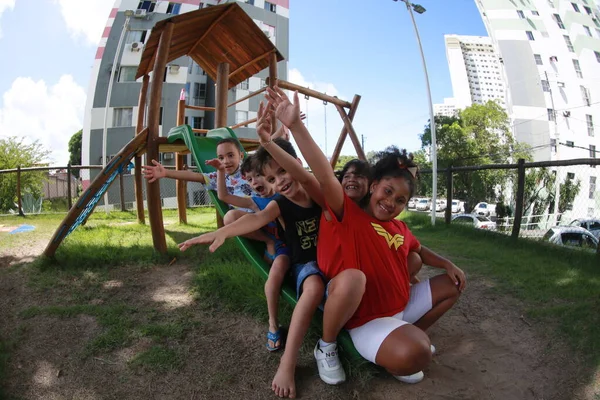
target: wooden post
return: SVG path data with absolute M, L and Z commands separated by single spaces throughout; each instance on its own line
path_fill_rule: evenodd
M 522 219 L 524 196 L 525 178 L 525 170 L 524 166 L 525 160 L 521 158 L 518 161 L 518 184 L 516 198 L 515 216 L 514 219 L 512 232 L 511 237 L 516 240 L 519 237 L 520 227 Z
M 170 44 L 174 27 L 173 22 L 168 22 L 165 26 L 160 38 L 152 74 L 153 78 L 150 88 L 150 97 L 148 111 L 148 123 L 147 158 L 149 160 L 158 159 L 159 118 L 163 81 L 163 77 L 168 57 Z M 147 196 L 148 208 L 154 248 L 160 253 L 165 254 L 167 249 L 161 204 L 160 184 L 160 180 L 151 183 L 147 182 Z
M 452 197 L 453 189 L 453 173 L 452 175 L 453 170 L 452 166 L 449 166 L 446 172 L 447 174 L 446 178 L 447 180 L 447 203 L 445 213 L 445 220 L 446 224 L 450 224 L 452 217 L 452 207 L 453 195 Z
M 178 208 L 179 222 L 183 224 L 187 224 L 186 196 L 187 190 L 187 181 L 177 179 L 176 184 L 177 202 Z M 180 99 L 178 103 L 177 114 L 177 126 L 183 125 L 185 121 L 185 99 Z M 176 170 L 180 171 L 184 169 L 184 155 L 178 152 L 176 154 Z
M 269 55 L 269 78 L 268 87 L 273 88 L 277 83 L 278 76 L 277 65 L 277 56 L 274 52 Z M 274 113 L 272 113 L 271 118 L 272 129 L 271 134 L 274 134 L 277 129 L 277 120 Z
M 134 158 L 134 181 L 136 204 L 138 223 L 145 224 L 145 217 L 143 199 L 143 184 L 141 167 L 142 165 L 142 157 L 137 155 Z M 145 74 L 143 77 L 142 86 L 139 97 L 138 113 L 136 129 L 136 135 L 140 133 L 144 128 L 144 119 L 146 107 L 147 96 L 149 81 L 149 75 Z
M 330 161 L 333 168 L 336 164 L 341 152 L 344 143 L 347 135 L 348 131 L 345 125 L 344 125 L 340 134 Z M 355 95 L 351 104 L 348 115 L 348 120 L 353 121 L 356 110 L 360 101 L 361 97 L 360 95 Z
M 215 121 L 215 128 L 227 127 L 227 120 L 228 98 L 227 98 L 229 79 L 229 63 L 220 63 L 217 68 L 217 79 Z M 218 211 L 216 211 L 217 224 L 218 228 L 224 226 L 223 220 Z
M 68 205 L 69 211 L 72 207 L 72 193 L 71 176 L 72 172 L 71 169 L 71 165 L 72 164 L 68 163 L 67 168 L 67 191 L 68 201 Z
M 18 215 L 23 217 L 25 216 L 23 212 L 22 206 L 21 185 L 21 169 L 20 164 L 17 168 L 17 199 L 18 211 Z
M 124 212 L 126 211 L 124 195 L 124 183 L 123 172 L 120 172 L 119 175 L 119 185 L 120 201 L 121 211 Z
M 348 116 L 342 106 L 336 104 L 335 106 L 339 113 L 349 134 L 356 151 L 359 159 L 366 161 L 366 157 L 359 141 L 356 133 Z

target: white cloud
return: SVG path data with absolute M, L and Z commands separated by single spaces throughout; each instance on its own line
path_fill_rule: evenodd
M 10 89 L 4 93 L 2 106 L 0 110 L 0 137 L 17 136 L 26 138 L 30 141 L 39 140 L 45 148 L 52 151 L 49 162 L 53 165 L 66 165 L 69 159 L 68 142 L 71 136 L 83 127 L 83 116 L 86 97 L 85 90 L 75 82 L 71 75 L 63 75 L 56 84 L 49 87 L 43 80 L 35 81 L 28 77 L 20 77 L 14 80 Z
M 82 37 L 87 44 L 96 45 L 99 43 L 109 15 L 114 3 L 113 0 L 53 0 L 55 4 L 59 5 L 68 30 L 75 39 Z
M 16 0 L 0 0 L 0 18 L 1 18 L 4 11 L 8 9 L 14 9 Z M 2 31 L 0 26 L 0 38 L 2 38 Z

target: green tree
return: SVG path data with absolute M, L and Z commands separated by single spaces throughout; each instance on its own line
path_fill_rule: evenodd
M 69 164 L 74 165 L 81 165 L 82 135 L 82 130 L 79 131 L 72 135 L 68 143 L 68 150 L 70 155 L 69 160 Z M 71 173 L 78 178 L 80 174 L 80 170 L 75 170 Z
M 344 165 L 348 162 L 354 159 L 356 159 L 359 157 L 352 155 L 340 155 L 338 159 L 334 168 L 335 171 L 339 171 L 343 169 Z
M 41 164 L 51 153 L 47 150 L 37 140 L 30 144 L 25 143 L 24 138 L 9 137 L 7 138 L 0 138 L 0 170 L 7 169 L 14 169 L 20 166 L 22 168 L 35 166 Z M 16 189 L 17 173 L 7 173 L 5 174 L 0 174 L 0 211 L 5 212 L 15 208 L 16 196 Z M 30 193 L 37 197 L 41 195 L 43 182 L 45 178 L 45 172 L 27 172 L 21 174 L 21 193 Z
M 444 169 L 449 167 L 470 166 L 493 164 L 504 164 L 519 158 L 531 159 L 530 152 L 528 146 L 516 143 L 510 132 L 508 115 L 496 102 L 488 101 L 485 105 L 475 104 L 463 110 L 456 116 L 436 116 L 434 120 L 436 124 L 436 136 L 438 169 Z M 454 174 L 453 183 L 454 190 L 453 197 L 465 201 L 465 210 L 471 210 L 478 201 L 496 202 L 498 193 L 506 186 L 512 174 L 508 170 L 483 170 L 471 172 L 458 172 Z M 422 148 L 431 146 L 431 131 L 429 123 L 421 136 Z M 439 175 L 438 187 L 445 188 L 445 180 Z

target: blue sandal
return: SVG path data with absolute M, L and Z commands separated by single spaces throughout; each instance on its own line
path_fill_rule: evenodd
M 285 334 L 285 330 L 284 329 L 280 327 L 275 333 L 268 331 L 266 335 L 267 336 L 267 340 L 266 347 L 268 351 L 273 352 L 279 350 L 281 347 L 283 342 L 283 338 Z M 274 347 L 270 346 L 269 341 L 272 341 L 275 345 Z M 277 342 L 279 342 L 279 345 L 277 345 Z

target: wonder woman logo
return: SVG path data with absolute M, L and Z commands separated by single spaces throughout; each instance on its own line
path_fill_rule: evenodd
M 386 242 L 391 250 L 392 244 L 396 250 L 404 243 L 404 236 L 398 234 L 392 235 L 388 232 L 379 224 L 371 223 L 375 231 L 380 235 L 385 238 Z

